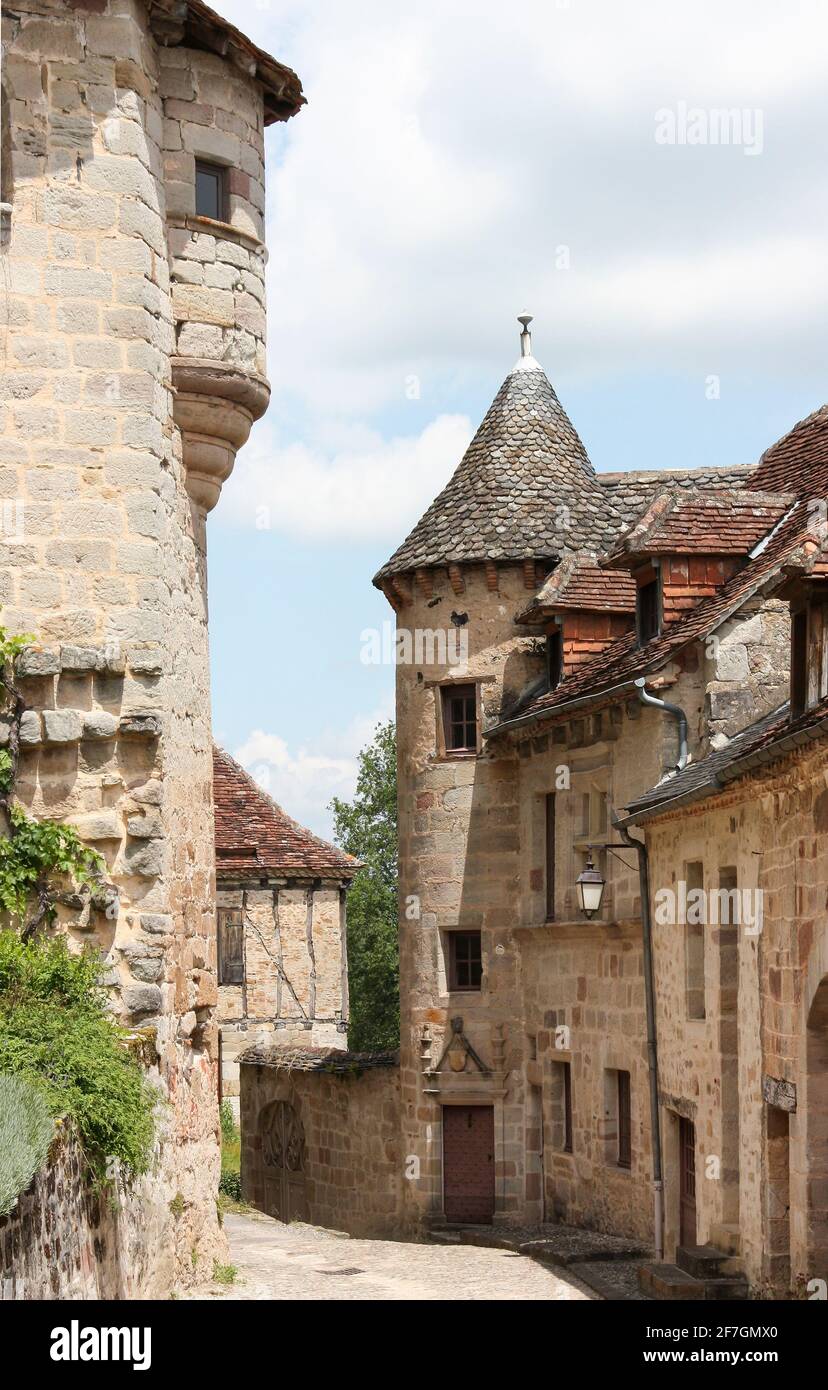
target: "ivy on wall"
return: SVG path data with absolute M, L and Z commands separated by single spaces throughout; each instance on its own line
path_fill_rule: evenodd
M 0 911 L 5 917 L 0 934 L 0 1078 L 14 1076 L 35 1089 L 52 1120 L 60 1120 L 80 1141 L 91 1170 L 98 1179 L 112 1179 L 118 1169 L 128 1177 L 146 1171 L 151 1159 L 158 1096 L 129 1046 L 130 1036 L 114 1022 L 103 981 L 104 967 L 91 946 L 79 954 L 69 952 L 65 936 L 50 937 L 48 929 L 56 919 L 58 901 L 67 899 L 67 883 L 74 894 L 91 893 L 93 904 L 109 910 L 117 901 L 117 889 L 105 879 L 103 858 L 81 840 L 74 828 L 58 821 L 33 819 L 13 798 L 20 757 L 20 725 L 27 706 L 15 682 L 15 661 L 32 637 L 11 635 L 0 625 L 0 713 L 8 738 L 0 753 Z M 15 1094 L 13 1087 L 0 1088 L 0 1113 L 6 1096 Z

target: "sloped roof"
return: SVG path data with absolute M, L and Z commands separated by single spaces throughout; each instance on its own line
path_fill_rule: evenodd
M 601 486 L 606 490 L 618 512 L 626 524 L 634 524 L 655 497 L 666 490 L 687 491 L 702 487 L 706 493 L 722 488 L 731 489 L 744 486 L 756 465 L 746 465 L 700 467 L 692 469 L 663 469 L 628 471 L 601 472 L 596 475 Z
M 825 404 L 797 424 L 778 441 L 763 453 L 750 480 L 750 488 L 779 492 L 790 492 L 816 499 L 826 499 L 828 495 L 828 404 Z
M 542 621 L 547 614 L 565 610 L 634 613 L 636 605 L 636 584 L 628 572 L 608 570 L 599 566 L 597 556 L 588 554 L 565 558 L 546 580 L 529 604 L 514 617 L 516 622 L 529 624 Z
M 374 580 L 376 584 L 395 574 L 445 563 L 556 558 L 586 546 L 603 549 L 619 529 L 622 521 L 599 482 L 582 443 L 541 366 L 532 358 L 522 358 L 505 380 L 450 481 Z
M 790 729 L 789 704 L 785 702 L 729 740 L 727 744 L 697 762 L 690 762 L 682 771 L 673 773 L 627 805 L 627 820 L 637 820 L 704 797 L 722 786 L 724 781 L 723 773 L 729 764 L 766 743 L 783 730 Z
M 763 549 L 713 595 L 702 600 L 679 620 L 667 626 L 643 646 L 639 646 L 636 632 L 632 631 L 611 644 L 594 658 L 580 665 L 567 675 L 554 690 L 534 698 L 523 707 L 516 708 L 502 724 L 487 732 L 490 737 L 515 720 L 527 720 L 547 714 L 552 717 L 571 702 L 587 702 L 604 698 L 618 686 L 627 684 L 660 668 L 684 647 L 713 631 L 754 594 L 781 575 L 782 565 L 801 553 L 807 519 L 804 502 L 799 502 Z
M 746 555 L 782 518 L 796 500 L 792 493 L 777 495 L 743 487 L 739 489 L 721 489 L 708 494 L 698 487 L 687 493 L 665 492 L 655 499 L 635 526 L 621 536 L 604 562 L 613 565 L 626 564 L 631 556 L 669 554 Z
M 317 837 L 288 817 L 281 807 L 266 794 L 240 764 L 222 749 L 213 746 L 213 763 L 216 863 L 217 877 L 282 877 L 352 879 L 360 866 L 359 861 L 338 848 Z
M 786 703 L 743 730 L 723 747 L 665 780 L 629 804 L 625 820 L 639 822 L 716 793 L 761 767 L 771 765 L 795 749 L 814 741 L 828 738 L 828 697 L 794 720 L 790 720 L 790 706 Z

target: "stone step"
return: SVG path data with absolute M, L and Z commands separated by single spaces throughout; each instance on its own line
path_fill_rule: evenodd
M 676 1265 L 667 1263 L 641 1265 L 638 1272 L 639 1284 L 642 1291 L 651 1298 L 661 1300 L 705 1300 L 705 1290 L 703 1282 L 697 1279 Z
M 677 1248 L 675 1263 L 686 1272 L 699 1279 L 709 1279 L 742 1277 L 743 1272 L 740 1260 L 711 1244 L 682 1247 Z
M 647 1264 L 640 1267 L 638 1273 L 640 1289 L 650 1297 L 657 1300 L 736 1301 L 749 1299 L 748 1282 L 742 1278 L 711 1277 L 698 1278 L 676 1264 L 660 1264 Z

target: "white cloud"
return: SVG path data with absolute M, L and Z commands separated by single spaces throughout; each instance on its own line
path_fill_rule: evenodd
M 335 447 L 340 433 L 331 421 L 324 432 L 329 450 L 301 442 L 280 445 L 266 420 L 240 457 L 222 514 L 224 518 L 264 530 L 276 530 L 312 539 L 331 538 L 354 540 L 383 537 L 395 543 L 402 538 L 450 477 L 471 437 L 471 422 L 464 416 L 440 416 L 419 434 L 387 440 L 363 426 L 345 433 L 344 447 Z
M 294 750 L 279 736 L 260 730 L 253 730 L 244 742 L 232 754 L 290 817 L 325 838 L 332 837 L 332 817 L 327 808 L 333 796 L 350 800 L 355 791 L 358 768 L 358 753 L 371 742 L 377 724 L 393 717 L 392 702 L 367 716 L 356 716 L 344 731 L 327 731 L 320 734 L 312 747 L 302 746 Z

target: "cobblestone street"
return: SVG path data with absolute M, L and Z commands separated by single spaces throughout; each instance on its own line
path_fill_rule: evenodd
M 387 1241 L 351 1239 L 333 1232 L 301 1224 L 285 1225 L 258 1213 L 228 1214 L 224 1223 L 230 1249 L 230 1259 L 238 1272 L 233 1285 L 214 1284 L 185 1295 L 188 1299 L 257 1300 L 415 1301 L 466 1300 L 592 1300 L 597 1296 L 572 1275 L 559 1276 L 526 1257 L 507 1251 L 467 1246 L 444 1246 Z

